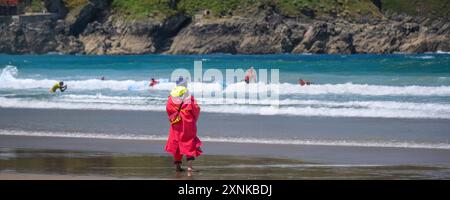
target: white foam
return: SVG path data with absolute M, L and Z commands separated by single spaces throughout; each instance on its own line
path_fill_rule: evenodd
M 110 102 L 95 103 L 89 102 L 85 103 L 81 102 L 70 102 L 70 103 L 63 101 L 57 101 L 51 102 L 39 100 L 15 99 L 11 99 L 0 97 L 1 102 L 0 107 L 7 108 L 18 108 L 41 109 L 61 109 L 74 110 L 78 109 L 89 110 L 133 110 L 140 111 L 138 110 L 147 111 L 162 111 L 165 109 L 165 105 L 143 105 L 121 104 L 114 104 Z
M 382 167 L 387 165 L 383 165 L 361 164 L 303 164 L 299 164 L 295 163 L 297 164 L 262 164 L 264 165 L 258 164 L 237 164 L 222 166 L 200 166 L 196 168 L 203 169 L 217 169 L 230 168 L 234 169 L 239 168 L 253 168 L 251 169 L 260 168 L 329 168 L 331 167 L 336 168 L 334 167 L 341 168 L 354 168 L 352 167 L 363 168 Z
M 209 93 L 236 93 L 240 94 L 245 93 L 255 93 L 261 91 L 267 91 L 271 89 L 278 88 L 281 95 L 287 95 L 291 94 L 300 95 L 321 95 L 326 94 L 349 95 L 386 96 L 450 96 L 450 86 L 418 86 L 414 85 L 406 86 L 395 86 L 373 85 L 348 83 L 340 84 L 321 84 L 306 86 L 303 87 L 296 84 L 285 83 L 275 84 L 258 83 L 248 84 L 241 82 L 227 85 L 224 89 L 223 84 L 217 83 L 204 83 L 194 82 L 189 84 L 189 89 L 194 93 L 198 92 Z M 175 85 L 175 83 L 169 82 L 165 82 L 158 84 L 154 87 L 148 87 L 148 81 L 130 80 L 109 80 L 103 81 L 96 79 L 89 79 L 87 80 L 65 80 L 65 83 L 69 86 L 69 90 L 102 90 L 107 89 L 111 90 L 124 91 L 131 90 L 135 91 L 152 90 L 170 91 Z M 17 78 L 18 71 L 16 67 L 9 65 L 3 69 L 0 78 L 0 89 L 48 89 L 60 80 L 40 79 L 42 80 L 30 79 L 21 79 Z
M 429 55 L 425 55 L 421 56 L 411 56 L 410 58 L 422 59 L 427 60 L 433 59 L 436 57 Z
M 425 111 L 418 109 L 414 110 L 398 109 L 372 108 L 317 108 L 309 106 L 307 107 L 280 107 L 268 106 L 260 107 L 240 106 L 219 105 L 202 109 L 207 112 L 225 113 L 246 114 L 269 115 L 282 115 L 305 116 L 337 117 L 355 117 L 388 118 L 419 118 L 442 119 L 450 119 L 450 110 L 445 110 Z
M 154 97 L 131 96 L 111 96 L 103 95 L 99 93 L 95 95 L 74 95 L 72 94 L 60 96 L 61 97 L 57 99 L 53 99 L 52 102 L 78 103 L 94 104 L 97 103 L 114 104 L 137 105 L 146 105 L 150 102 L 160 101 L 161 102 L 167 100 L 166 98 Z
M 320 140 L 298 139 L 285 139 L 263 138 L 239 137 L 217 137 L 201 136 L 201 140 L 205 142 L 237 143 L 250 144 L 266 144 L 271 145 L 275 144 L 282 145 L 302 145 L 325 146 L 359 147 L 370 147 L 393 148 L 431 149 L 441 149 L 450 150 L 450 143 L 428 143 L 420 142 L 422 143 L 407 141 L 363 141 L 341 140 Z M 167 140 L 167 136 L 157 135 L 142 135 L 120 134 L 87 133 L 76 133 L 72 132 L 68 133 L 64 132 L 34 132 L 24 131 L 0 130 L 0 135 L 15 136 L 26 136 L 49 137 L 80 138 L 103 139 L 132 140 L 139 140 L 162 141 Z
M 450 54 L 450 52 L 440 51 L 440 50 L 435 53 L 437 54 Z
M 386 86 L 378 85 L 356 84 L 349 83 L 341 84 L 333 84 L 313 85 L 301 87 L 300 86 L 286 83 L 282 83 L 284 84 L 280 84 L 280 94 L 306 94 L 310 95 L 333 94 L 347 94 L 356 95 L 379 96 L 445 96 L 450 96 L 450 86 L 439 86 L 435 87 L 423 86 Z
M 245 104 L 246 100 L 238 100 L 233 104 L 221 104 L 214 99 L 205 99 L 206 104 L 201 104 L 202 111 L 206 112 L 221 113 L 247 114 L 266 115 L 283 115 L 306 116 L 343 117 L 369 117 L 392 118 L 419 118 L 450 119 L 450 104 L 426 103 L 415 103 L 388 101 L 362 101 L 340 102 L 309 100 L 280 100 L 280 107 L 270 106 L 273 102 L 269 100 L 264 100 L 255 104 Z M 166 98 L 130 96 L 124 97 L 105 96 L 100 94 L 96 95 L 65 95 L 60 98 L 51 101 L 38 99 L 21 99 L 6 97 L 0 97 L 0 107 L 5 108 L 57 109 L 72 109 L 95 110 L 123 110 L 158 111 L 165 111 Z
M 58 81 L 43 79 L 44 80 L 24 79 L 16 79 L 16 78 L 18 74 L 18 70 L 15 66 L 9 65 L 7 65 L 2 71 L 0 75 L 0 89 L 4 88 L 5 89 L 18 89 L 39 88 L 43 88 L 41 87 L 49 88 Z

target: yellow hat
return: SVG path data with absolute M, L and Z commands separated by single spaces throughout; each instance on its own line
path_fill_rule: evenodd
M 176 86 L 170 93 L 171 96 L 174 97 L 180 97 L 188 91 L 186 87 L 182 86 Z

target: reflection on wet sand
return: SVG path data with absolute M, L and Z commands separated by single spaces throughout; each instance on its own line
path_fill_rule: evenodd
M 286 159 L 261 158 L 237 156 L 216 156 L 208 155 L 200 157 L 196 160 L 197 171 L 192 173 L 185 170 L 177 173 L 170 157 L 165 155 L 145 154 L 124 154 L 93 152 L 83 152 L 48 150 L 12 149 L 0 148 L 0 179 L 178 179 L 182 180 L 203 179 L 450 179 L 450 168 L 436 166 L 380 165 L 350 165 L 307 163 L 298 160 Z

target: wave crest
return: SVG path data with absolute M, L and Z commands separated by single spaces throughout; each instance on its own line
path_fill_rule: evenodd
M 370 147 L 393 148 L 427 149 L 443 149 L 447 150 L 450 149 L 450 144 L 446 143 L 431 143 L 408 141 L 369 141 L 347 140 L 324 140 L 302 139 L 287 139 L 265 138 L 241 137 L 220 137 L 202 136 L 202 141 L 209 142 L 234 143 L 265 144 L 296 145 L 330 146 L 359 147 Z M 18 131 L 0 130 L 0 135 L 19 136 L 56 137 L 79 138 L 106 139 L 127 140 L 140 140 L 163 141 L 167 140 L 167 136 L 163 135 L 142 135 L 120 134 L 90 133 L 55 132 L 38 132 Z
M 342 84 L 321 84 L 306 86 L 302 87 L 296 84 L 287 83 L 273 84 L 259 83 L 247 84 L 240 82 L 227 85 L 219 83 L 207 83 L 193 82 L 189 84 L 189 88 L 194 94 L 196 92 L 221 94 L 234 93 L 240 94 L 245 93 L 253 93 L 272 90 L 274 89 L 278 90 L 280 95 L 299 95 L 322 95 L 326 94 L 341 95 L 355 95 L 380 96 L 450 96 L 450 86 L 419 86 L 415 85 L 405 86 L 396 86 L 374 85 L 346 83 Z M 151 90 L 170 91 L 175 85 L 175 83 L 167 81 L 162 82 L 154 87 L 150 87 L 148 81 L 142 80 L 108 80 L 88 79 L 86 80 L 65 80 L 65 83 L 69 86 L 69 90 L 106 90 L 129 91 L 140 91 Z M 55 80 L 43 79 L 39 80 L 33 79 L 23 79 L 17 78 L 18 72 L 17 67 L 9 65 L 3 69 L 0 78 L 0 89 L 48 89 L 60 80 Z

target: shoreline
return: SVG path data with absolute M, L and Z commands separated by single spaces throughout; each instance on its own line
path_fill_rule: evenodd
M 237 54 L 229 53 L 223 53 L 217 52 L 217 53 L 183 54 L 157 53 L 139 54 L 78 54 L 80 53 L 69 54 L 62 52 L 35 53 L 19 53 L 15 54 L 5 53 L 0 53 L 0 55 L 11 56 L 52 56 L 56 55 L 61 56 L 117 56 L 153 56 L 151 55 L 158 56 L 191 56 L 214 55 L 220 55 L 243 56 L 255 56 L 278 55 L 288 55 L 311 56 L 318 56 L 322 55 L 337 56 L 360 55 L 420 55 L 443 55 L 450 54 L 450 51 L 446 51 L 436 50 L 438 51 L 424 52 L 395 52 L 387 53 L 389 52 L 383 53 L 352 53 L 348 54 L 344 53 L 312 53 L 314 52 L 309 53 L 305 52 L 306 53 L 274 53 L 270 54 L 262 53 L 248 53 L 250 54 L 242 53 L 235 53 Z
M 272 158 L 284 157 L 290 159 L 298 159 L 316 163 L 349 164 L 382 164 L 395 165 L 402 164 L 425 165 L 439 165 L 450 166 L 450 149 L 442 148 L 416 148 L 403 146 L 403 142 L 411 141 L 428 143 L 433 145 L 444 144 L 449 138 L 450 120 L 396 119 L 339 118 L 279 116 L 244 115 L 211 113 L 201 113 L 198 125 L 198 135 L 200 139 L 205 138 L 203 148 L 206 155 L 257 156 Z M 0 108 L 0 130 L 5 132 L 24 131 L 29 136 L 13 135 L 0 135 L 0 148 L 21 148 L 98 151 L 121 153 L 153 153 L 167 155 L 164 151 L 165 140 L 168 132 L 168 124 L 165 112 L 135 111 L 110 111 L 39 109 L 10 109 Z M 393 141 L 400 141 L 395 147 L 383 146 L 373 146 L 337 145 L 333 143 L 326 145 L 318 145 L 309 141 L 353 141 L 362 142 L 381 139 L 386 142 Z M 103 137 L 95 138 L 69 137 L 76 133 L 83 134 L 94 133 Z M 307 141 L 298 143 L 277 143 L 276 140 L 291 141 Z M 61 137 L 55 137 L 50 134 L 41 136 L 38 133 L 58 133 Z M 253 138 L 258 141 L 241 142 L 247 138 Z M 230 141 L 219 140 L 216 138 L 235 138 Z M 138 139 L 120 136 L 136 136 L 145 136 Z M 157 140 L 150 138 L 156 136 Z
M 193 164 L 201 172 L 193 177 L 175 173 L 171 156 L 164 151 L 165 140 L 90 138 L 78 138 L 70 137 L 70 132 L 83 133 L 95 133 L 115 135 L 126 134 L 156 134 L 162 138 L 167 136 L 168 123 L 164 112 L 132 111 L 115 111 L 10 109 L 0 108 L 0 131 L 26 131 L 30 133 L 49 132 L 67 134 L 68 137 L 0 135 L 0 179 L 96 179 L 258 179 L 443 179 L 450 179 L 450 149 L 433 149 L 386 147 L 340 146 L 261 143 L 244 143 L 204 141 L 204 153 Z M 445 141 L 448 135 L 450 120 L 339 118 L 279 116 L 239 115 L 231 114 L 201 113 L 199 124 L 199 137 L 227 136 L 232 137 L 250 136 L 258 138 L 273 136 L 280 138 L 292 138 L 347 139 L 362 140 L 366 138 L 384 138 L 388 140 L 406 140 L 413 139 L 429 141 Z
M 0 164 L 0 180 L 114 180 L 118 179 L 135 180 L 149 179 L 154 180 L 160 179 L 177 180 L 219 180 L 254 179 L 296 180 L 307 179 L 335 179 L 339 180 L 370 179 L 450 179 L 450 168 L 439 166 L 392 165 L 342 164 L 329 164 L 311 163 L 293 159 L 259 157 L 206 155 L 199 157 L 194 163 L 194 167 L 199 171 L 189 175 L 185 172 L 175 172 L 171 157 L 148 153 L 112 153 L 92 151 L 77 151 L 38 149 L 8 148 L 0 148 L 0 154 L 3 155 Z
M 343 117 L 323 117 L 315 116 L 309 117 L 269 115 L 218 113 L 210 113 L 202 112 L 198 122 L 198 133 L 199 137 L 205 136 L 210 137 L 235 137 L 254 136 L 260 138 L 292 139 L 294 137 L 302 139 L 337 140 L 353 140 L 376 139 L 381 138 L 394 141 L 443 142 L 450 141 L 448 133 L 450 129 L 450 119 L 421 119 L 387 118 Z M 151 135 L 166 136 L 168 132 L 167 114 L 161 111 L 83 110 L 12 108 L 0 108 L 0 124 L 1 130 L 43 132 L 86 133 L 144 135 Z
M 250 144 L 234 143 L 212 142 L 204 142 L 203 150 L 205 151 L 204 156 L 237 156 L 250 157 L 273 158 L 280 158 L 294 160 L 301 160 L 305 162 L 314 163 L 345 165 L 406 165 L 429 166 L 445 166 L 450 167 L 450 157 L 446 156 L 450 153 L 450 150 L 434 149 L 415 149 L 380 147 L 353 147 L 331 146 L 301 145 L 267 144 Z M 10 136 L 0 135 L 0 148 L 39 149 L 59 150 L 68 151 L 85 151 L 114 153 L 131 154 L 153 154 L 171 157 L 164 150 L 165 141 L 136 140 L 98 139 L 59 137 L 33 136 Z
M 5 172 L 7 173 L 1 172 L 0 173 L 0 180 L 118 180 L 118 178 L 111 177 L 97 176 L 92 176 L 94 175 L 89 176 L 71 175 L 51 174 L 41 174 L 25 173 Z

